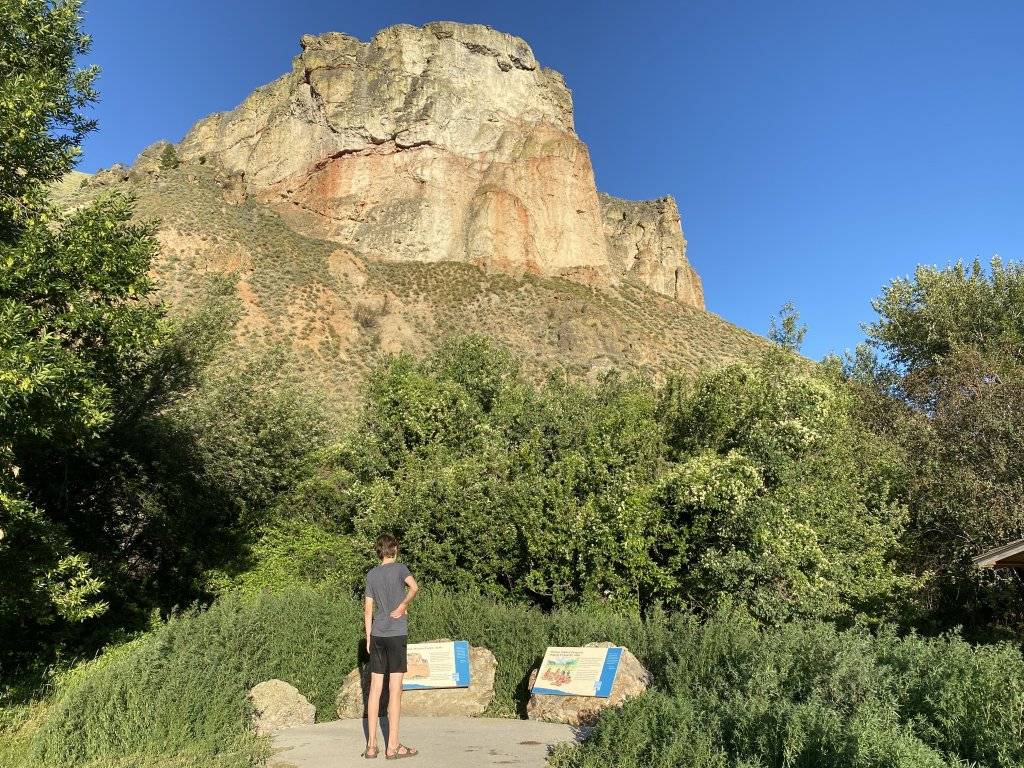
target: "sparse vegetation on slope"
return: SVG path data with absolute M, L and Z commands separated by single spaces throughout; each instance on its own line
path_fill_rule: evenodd
M 160 219 L 162 250 L 153 267 L 160 295 L 183 312 L 199 301 L 212 274 L 230 275 L 244 310 L 235 335 L 241 349 L 282 342 L 295 352 L 295 366 L 309 379 L 335 395 L 337 404 L 352 403 L 369 371 L 382 356 L 400 350 L 424 353 L 450 335 L 483 334 L 521 353 L 528 371 L 540 377 L 556 369 L 581 379 L 612 369 L 663 376 L 673 372 L 690 374 L 739 360 L 764 346 L 763 340 L 711 314 L 683 305 L 640 286 L 625 283 L 616 288 L 592 288 L 566 280 L 527 274 L 520 277 L 486 273 L 466 263 L 364 262 L 356 255 L 358 274 L 354 274 L 334 255 L 338 245 L 297 234 L 270 209 L 253 200 L 234 204 L 229 182 L 210 166 L 192 164 L 148 173 L 134 171 L 112 185 L 135 194 L 138 217 Z M 109 187 L 88 185 L 58 190 L 62 205 L 74 207 L 101 194 Z

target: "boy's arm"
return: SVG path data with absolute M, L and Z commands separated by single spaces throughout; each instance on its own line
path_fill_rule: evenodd
M 366 642 L 366 649 L 369 654 L 370 648 L 370 642 L 373 614 L 373 598 L 367 595 L 364 599 L 364 622 Z
M 414 598 L 418 590 L 418 584 L 413 576 L 410 574 L 403 580 L 407 587 L 406 595 L 403 601 L 390 613 L 391 618 L 399 618 L 405 614 L 409 604 Z

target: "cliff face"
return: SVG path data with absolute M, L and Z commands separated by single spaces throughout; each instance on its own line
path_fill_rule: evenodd
M 571 95 L 558 72 L 540 67 L 526 42 L 483 26 L 439 22 L 419 28 L 403 25 L 383 29 L 368 44 L 339 33 L 304 37 L 290 73 L 252 93 L 236 110 L 211 116 L 196 124 L 177 148 L 183 161 L 212 163 L 231 176 L 247 196 L 269 204 L 297 231 L 336 242 L 370 260 L 410 262 L 465 261 L 498 273 L 555 275 L 599 285 L 634 280 L 688 305 L 704 308 L 699 279 L 688 264 L 677 208 L 672 198 L 638 203 L 597 195 L 588 150 L 574 131 Z
M 610 263 L 617 272 L 634 276 L 638 281 L 665 295 L 673 297 L 687 305 L 704 308 L 702 281 L 686 260 L 686 241 L 681 230 L 681 220 L 677 204 L 671 196 L 651 201 L 629 201 L 599 193 Z

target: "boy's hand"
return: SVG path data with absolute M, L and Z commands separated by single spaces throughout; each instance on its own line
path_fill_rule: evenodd
M 366 650 L 369 655 L 371 648 L 371 642 L 369 637 L 367 637 L 366 642 Z
M 396 619 L 400 618 L 406 614 L 406 605 L 401 603 L 389 614 L 391 618 Z

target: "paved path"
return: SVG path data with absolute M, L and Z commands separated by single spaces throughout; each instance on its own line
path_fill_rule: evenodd
M 387 761 L 387 765 L 398 764 L 406 768 L 485 768 L 489 766 L 517 766 L 521 768 L 543 768 L 550 746 L 561 742 L 576 741 L 580 734 L 579 729 L 564 725 L 531 721 L 487 718 L 428 718 L 406 717 L 401 722 L 401 741 L 419 749 L 420 755 L 399 762 Z M 339 720 L 315 725 L 285 729 L 275 734 L 273 741 L 276 753 L 268 764 L 292 765 L 298 768 L 344 768 L 373 765 L 384 768 L 383 748 L 376 762 L 361 758 L 365 745 L 365 720 Z

